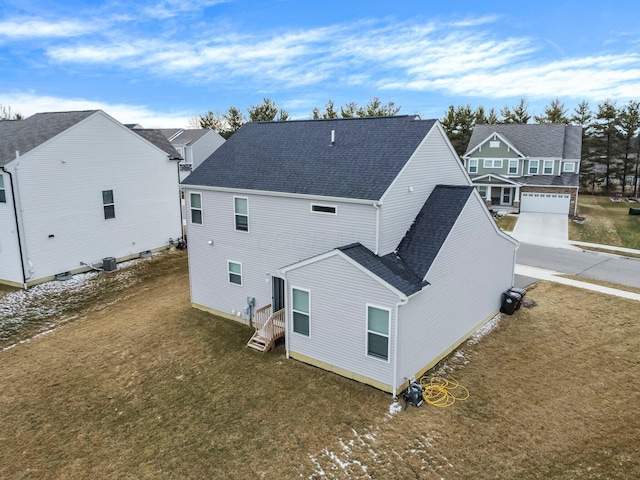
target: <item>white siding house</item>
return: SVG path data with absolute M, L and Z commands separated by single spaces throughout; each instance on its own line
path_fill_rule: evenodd
M 438 122 L 410 116 L 393 117 L 248 123 L 238 131 L 183 182 L 187 207 L 192 306 L 228 318 L 258 325 L 257 339 L 268 334 L 261 311 L 284 333 L 286 355 L 396 394 L 412 378 L 437 362 L 499 311 L 502 292 L 512 286 L 516 242 L 499 231 L 463 168 Z M 469 242 L 483 242 L 483 256 L 475 255 Z
M 52 279 L 58 274 L 85 271 L 88 263 L 99 266 L 104 258 L 113 257 L 118 261 L 136 257 L 142 252 L 166 248 L 170 239 L 180 237 L 179 190 L 177 184 L 177 158 L 144 137 L 127 128 L 100 110 L 80 112 L 43 113 L 17 122 L 6 130 L 0 122 L 1 151 L 0 158 L 4 181 L 10 190 L 5 203 L 0 203 L 0 281 L 24 287 Z

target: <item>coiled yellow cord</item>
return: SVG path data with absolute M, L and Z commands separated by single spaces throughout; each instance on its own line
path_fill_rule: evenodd
M 431 405 L 441 408 L 447 407 L 452 405 L 457 401 L 463 401 L 469 398 L 470 395 L 468 389 L 460 384 L 455 378 L 451 377 L 451 380 L 439 376 L 428 378 L 424 375 L 420 380 L 420 385 L 423 390 L 423 397 L 425 401 Z

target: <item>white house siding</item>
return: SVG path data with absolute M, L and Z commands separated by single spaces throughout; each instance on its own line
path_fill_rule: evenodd
M 224 138 L 216 132 L 212 130 L 195 142 L 191 147 L 192 155 L 193 169 L 196 168 L 224 143 Z
M 515 249 L 515 244 L 497 233 L 480 200 L 474 191 L 426 277 L 431 284 L 414 296 L 410 297 L 408 304 L 400 307 L 399 336 L 399 362 L 398 387 L 406 378 L 410 378 L 438 361 L 500 308 L 502 292 L 512 287 Z
M 164 153 L 109 117 L 99 112 L 10 163 L 7 168 L 12 170 L 19 194 L 18 201 L 24 222 L 25 256 L 31 267 L 31 281 L 81 268 L 81 262 L 99 263 L 105 257 L 120 258 L 169 245 L 168 240 L 180 236 L 180 218 L 176 166 Z M 114 190 L 115 219 L 104 219 L 102 194 L 103 190 Z
M 256 298 L 256 306 L 260 307 L 271 303 L 271 276 L 280 268 L 328 251 L 338 246 L 359 242 L 371 249 L 375 248 L 375 232 L 376 212 L 372 205 L 316 201 L 293 197 L 237 194 L 248 198 L 249 222 L 249 232 L 236 231 L 234 224 L 233 193 L 190 189 L 186 188 L 185 195 L 187 207 L 191 292 L 193 303 L 227 314 L 244 310 L 247 304 L 246 298 L 250 296 Z M 203 215 L 203 225 L 192 225 L 190 218 L 190 192 L 202 193 Z M 228 260 L 242 263 L 243 285 L 239 286 L 228 282 L 227 265 Z M 311 213 L 310 203 L 318 203 L 337 206 L 337 215 Z
M 402 239 L 414 221 L 417 215 L 436 185 L 440 184 L 457 185 L 470 185 L 469 180 L 460 161 L 450 147 L 441 129 L 436 124 L 430 131 L 412 156 L 403 170 L 383 197 L 380 216 L 380 249 L 378 254 L 382 256 L 395 250 Z
M 18 244 L 18 238 L 12 199 L 10 180 L 9 175 L 0 172 L 4 179 L 4 186 L 6 197 L 6 203 L 0 203 L 0 283 L 6 283 L 18 285 L 22 285 L 23 281 L 20 260 Z
M 393 356 L 395 313 L 395 305 L 400 301 L 396 294 L 343 258 L 336 255 L 291 271 L 287 273 L 288 291 L 292 288 L 302 288 L 310 291 L 310 337 L 289 331 L 289 349 L 293 357 L 297 353 L 340 369 L 353 378 L 350 373 L 391 386 L 393 382 Z M 374 358 L 367 355 L 367 304 L 390 309 L 390 318 L 389 361 Z M 291 305 L 289 300 L 287 313 L 291 319 Z

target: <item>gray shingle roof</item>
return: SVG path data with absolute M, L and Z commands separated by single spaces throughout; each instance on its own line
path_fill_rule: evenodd
M 414 116 L 386 117 L 272 122 L 249 122 L 240 129 L 195 170 L 183 183 L 191 185 L 315 195 L 373 200 L 379 200 L 434 124 L 436 120 L 421 120 Z M 331 131 L 335 131 L 335 144 L 331 144 Z
M 376 275 L 408 296 L 419 291 L 428 283 L 423 280 L 473 191 L 474 187 L 470 186 L 455 186 L 437 185 L 423 206 L 410 229 L 400 243 L 396 252 L 381 257 L 377 256 L 367 248 L 358 243 L 339 248 L 345 254 Z
M 160 129 L 132 129 L 132 131 L 136 133 L 168 154 L 170 160 L 182 160 L 181 156 L 172 144 L 162 132 Z
M 526 156 L 531 157 L 550 157 L 572 159 L 579 159 L 581 155 L 582 135 L 582 127 L 578 126 L 559 124 L 481 124 L 475 126 L 468 146 L 465 155 L 475 148 L 495 132 L 500 134 L 511 144 Z
M 181 133 L 171 140 L 172 144 L 177 145 L 188 145 L 195 142 L 204 136 L 213 131 L 209 129 L 186 129 L 179 132 Z
M 536 175 L 519 177 L 511 179 L 525 185 L 546 186 L 571 187 L 579 187 L 579 175 L 576 173 L 563 173 L 560 175 Z
M 52 138 L 93 114 L 98 110 L 88 111 L 60 112 L 39 113 L 22 120 L 0 121 L 0 167 L 15 159 L 16 150 L 22 154 L 26 153 Z

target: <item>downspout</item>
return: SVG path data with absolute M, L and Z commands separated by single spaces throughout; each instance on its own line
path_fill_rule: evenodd
M 279 270 L 278 273 L 284 280 L 285 298 L 285 356 L 288 360 L 290 358 L 289 335 L 290 330 L 289 325 L 289 309 L 288 280 L 286 273 L 283 275 Z
M 404 297 L 400 302 L 396 303 L 395 308 L 394 340 L 393 343 L 394 351 L 393 360 L 394 364 L 393 371 L 393 398 L 396 399 L 397 397 L 397 388 L 398 366 L 398 341 L 399 319 L 399 307 L 408 303 L 408 298 Z
M 26 291 L 27 287 L 27 277 L 24 262 L 24 256 L 20 231 L 19 219 L 16 201 L 15 191 L 12 173 L 3 166 L 2 169 L 3 172 L 9 175 L 10 184 L 11 188 L 12 199 L 16 228 L 19 251 L 23 283 L 23 287 Z
M 177 169 L 178 181 L 179 206 L 180 214 L 180 237 L 184 239 L 185 235 L 184 223 L 183 212 L 183 207 L 182 203 L 183 199 L 183 194 L 184 190 L 181 186 L 180 173 L 180 163 L 179 160 L 176 164 Z M 186 206 L 186 198 L 185 200 L 185 208 Z

